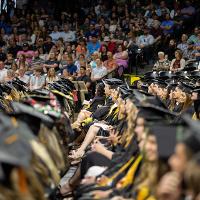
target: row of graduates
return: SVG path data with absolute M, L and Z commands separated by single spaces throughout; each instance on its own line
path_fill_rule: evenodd
M 144 81 L 137 84 L 137 88 L 131 89 L 119 79 L 112 78 L 103 80 L 96 89 L 104 87 L 106 98 L 103 106 L 97 106 L 99 98 L 95 98 L 87 108 L 82 109 L 78 116 L 77 121 L 71 126 L 77 131 L 78 139 L 72 142 L 72 147 L 77 146 L 81 136 L 84 135 L 83 140 L 80 145 L 76 150 L 72 150 L 69 156 L 71 159 L 71 166 L 76 166 L 76 170 L 65 184 L 60 185 L 59 190 L 59 196 L 64 197 L 73 194 L 75 199 L 136 199 L 140 200 L 147 199 L 169 199 L 174 200 L 190 198 L 196 200 L 200 199 L 199 177 L 200 173 L 199 167 L 200 163 L 200 140 L 199 125 L 197 121 L 192 120 L 192 111 L 185 115 L 183 111 L 187 109 L 183 106 L 177 109 L 176 106 L 184 105 L 184 100 L 174 104 L 174 109 L 169 109 L 173 99 L 164 98 L 165 90 L 171 88 L 169 93 L 177 93 L 177 101 L 187 91 L 188 87 L 180 82 L 172 83 L 166 88 L 157 80 L 153 79 Z M 193 91 L 194 102 L 199 100 L 199 89 L 195 87 Z M 196 106 L 196 117 L 199 114 Z M 188 104 L 191 109 L 193 104 Z
M 64 80 L 60 80 L 51 84 L 51 90 L 42 90 L 28 91 L 20 81 L 16 79 L 9 83 L 3 84 L 0 85 L 0 166 L 0 199 L 5 200 L 48 200 L 54 200 L 56 188 L 60 181 L 60 179 L 68 168 L 68 137 L 65 135 L 73 135 L 73 130 L 71 129 L 70 120 L 67 114 L 66 114 L 68 107 L 64 107 L 70 99 L 70 94 L 73 88 L 73 83 Z

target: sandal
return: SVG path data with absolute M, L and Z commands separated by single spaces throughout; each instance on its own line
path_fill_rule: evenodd
M 71 184 L 70 186 L 69 180 L 68 182 L 63 185 L 64 186 L 59 186 L 60 195 L 63 197 L 68 197 L 72 195 L 72 189 L 73 191 Z

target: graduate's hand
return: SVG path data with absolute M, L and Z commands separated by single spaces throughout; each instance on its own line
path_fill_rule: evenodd
M 166 174 L 162 177 L 162 178 L 158 186 L 158 190 L 157 191 L 159 199 L 161 199 L 165 197 L 168 197 L 166 198 L 172 200 L 176 200 L 180 199 L 181 193 L 180 184 L 181 186 L 181 178 L 179 174 L 175 172 L 170 172 Z
M 94 199 L 102 199 L 103 197 L 103 199 L 108 197 L 109 195 L 112 191 L 110 190 L 105 191 L 97 190 L 95 191 L 93 191 L 92 194 L 94 197 Z
M 97 178 L 97 184 L 101 184 L 99 185 L 103 184 L 109 180 L 109 178 L 107 176 L 103 175 L 101 177 Z
M 92 151 L 94 151 L 100 153 L 101 153 L 105 150 L 107 149 L 103 146 L 104 145 L 100 143 L 99 140 L 96 139 L 93 145 L 92 144 L 92 149 L 91 147 Z
M 119 134 L 114 131 L 116 130 L 111 130 L 110 133 L 109 137 L 108 138 L 108 139 L 111 143 L 115 145 L 116 144 L 119 142 L 120 136 L 118 135 Z

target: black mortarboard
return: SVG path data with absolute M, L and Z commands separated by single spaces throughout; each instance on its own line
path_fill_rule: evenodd
M 176 74 L 170 71 L 162 71 L 158 73 L 158 77 L 163 80 L 171 79 L 174 78 L 172 79 L 177 79 L 178 78 Z
M 200 78 L 200 71 L 194 71 L 190 73 L 190 77 L 195 78 Z
M 30 163 L 29 163 L 32 156 L 32 152 L 31 147 L 28 140 L 29 134 L 31 134 L 27 126 L 23 126 L 23 123 L 16 125 L 12 122 L 12 118 L 9 117 L 1 113 L 0 116 L 0 133 L 1 131 L 0 138 L 0 163 L 4 163 L 13 165 L 18 166 L 28 167 Z M 23 134 L 21 133 L 24 132 Z
M 190 116 L 188 115 L 184 115 L 183 118 L 184 121 L 188 127 L 183 136 L 182 142 L 194 153 L 196 153 L 200 151 L 200 134 L 199 129 L 200 131 L 200 125 L 198 121 L 192 120 Z
M 177 126 L 164 124 L 154 124 L 150 129 L 150 134 L 151 134 L 155 135 L 157 143 L 158 155 L 160 160 L 161 159 L 168 160 L 168 159 L 174 152 L 175 147 L 177 142 L 176 134 L 177 128 Z
M 200 167 L 200 153 L 197 153 L 193 158 L 193 159 Z
M 123 99 L 126 99 L 132 92 L 132 90 L 128 89 L 125 85 L 121 85 L 120 87 L 119 85 L 119 91 L 121 95 L 122 100 Z
M 160 87 L 166 87 L 168 85 L 164 80 L 160 79 L 154 79 L 153 78 L 152 83 L 156 84 Z
M 14 111 L 8 114 L 13 115 L 22 115 L 31 116 L 40 120 L 46 125 L 49 127 L 52 127 L 53 125 L 53 120 L 48 116 L 35 110 L 34 108 L 25 104 L 24 104 L 17 102 L 11 102 L 11 106 L 13 110 Z
M 146 102 L 142 103 L 138 106 L 139 110 L 138 116 L 143 117 L 146 121 L 150 121 L 161 120 L 168 121 L 169 119 L 169 121 L 175 117 L 177 117 L 178 116 L 174 113 L 173 113 L 166 109 L 159 106 L 154 105 L 149 103 L 144 103 Z
M 114 88 L 116 88 L 120 85 L 123 85 L 123 81 L 119 79 L 113 78 L 108 78 L 110 79 L 105 79 L 104 78 L 103 83 L 108 85 Z
M 191 72 L 198 69 L 198 62 L 190 62 L 192 63 L 188 63 L 184 68 L 183 71 L 190 71 Z
M 194 86 L 188 83 L 184 82 L 178 82 L 178 83 L 177 87 L 183 91 L 183 92 L 191 94 L 189 93 L 193 93 L 192 92 L 194 88 Z
M 157 72 L 153 71 L 152 73 L 152 71 L 150 72 L 145 73 L 143 79 L 154 79 L 158 77 L 159 76 Z
M 200 86 L 196 86 L 193 90 L 192 92 L 196 92 L 196 93 L 200 94 Z

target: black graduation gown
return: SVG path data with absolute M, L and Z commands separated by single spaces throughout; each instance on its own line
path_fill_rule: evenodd
M 99 105 L 103 105 L 105 101 L 105 97 L 101 97 L 97 96 L 96 97 L 95 96 L 90 104 L 90 106 L 87 110 L 93 113 L 97 110 Z
M 96 119 L 100 121 L 101 120 L 108 114 L 110 109 L 111 105 L 113 105 L 113 102 L 111 97 L 107 98 L 106 97 L 105 104 L 105 105 L 98 108 L 96 110 L 92 115 L 93 119 Z

